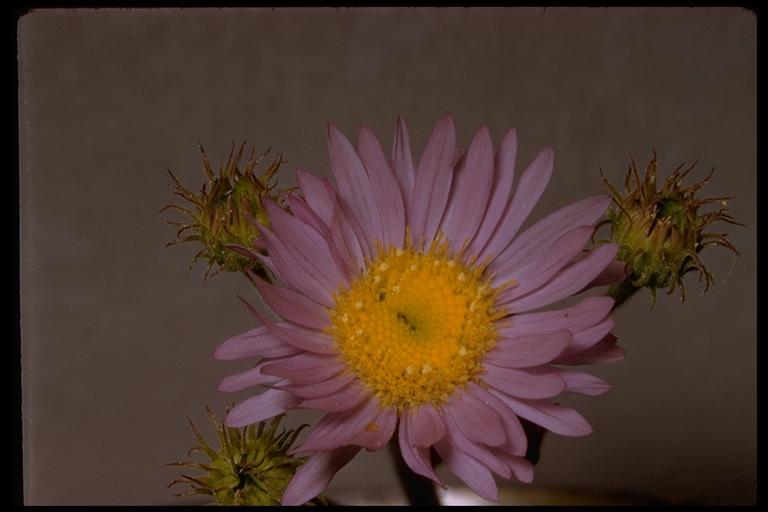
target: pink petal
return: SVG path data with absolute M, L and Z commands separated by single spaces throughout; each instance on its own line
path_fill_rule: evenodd
M 491 266 L 493 270 L 502 265 L 516 266 L 531 259 L 537 254 L 541 254 L 565 233 L 579 226 L 592 225 L 600 219 L 612 200 L 606 196 L 595 196 L 569 205 L 549 215 L 526 230 L 516 238 L 502 252 L 498 254 Z
M 445 427 L 442 419 L 439 414 L 431 404 L 426 403 L 417 407 L 411 412 L 406 412 L 410 417 L 410 422 L 411 438 L 415 446 L 428 447 L 433 445 L 446 434 Z
M 502 291 L 498 299 L 499 303 L 505 303 L 540 287 L 548 282 L 553 276 L 570 262 L 581 252 L 585 244 L 590 238 L 593 232 L 593 228 L 589 226 L 582 226 L 567 233 L 558 239 L 546 253 L 523 264 L 516 268 L 507 266 L 500 267 L 494 279 L 494 286 L 499 285 L 513 279 L 516 284 Z
M 316 279 L 317 275 L 311 265 L 303 258 L 299 257 L 296 251 L 290 249 L 273 233 L 269 229 L 262 227 L 260 231 L 271 259 L 272 268 L 281 280 L 295 290 L 320 305 L 328 307 L 333 307 L 332 289 Z
M 493 409 L 499 417 L 502 423 L 507 439 L 507 443 L 502 447 L 504 451 L 513 455 L 517 455 L 522 456 L 526 454 L 527 446 L 527 437 L 521 423 L 512 410 L 494 395 L 477 384 L 470 382 L 467 387 L 467 391 Z
M 331 240 L 339 255 L 344 268 L 346 268 L 348 277 L 351 280 L 365 269 L 365 259 L 368 255 L 362 237 L 357 234 L 353 224 L 343 212 L 340 205 L 338 203 L 334 210 L 330 228 Z
M 513 128 L 504 137 L 495 157 L 495 171 L 491 197 L 480 227 L 468 249 L 468 256 L 477 255 L 487 244 L 501 219 L 510 202 L 514 177 L 517 142 L 516 132 Z
M 376 240 L 383 240 L 383 229 L 377 205 L 373 199 L 376 193 L 363 164 L 358 155 L 348 140 L 333 124 L 329 124 L 328 131 L 328 145 L 332 172 L 336 180 L 338 194 L 353 213 L 363 227 L 363 234 L 369 245 L 374 246 Z
M 587 286 L 587 288 L 617 284 L 623 281 L 628 275 L 625 263 L 618 260 L 614 260 L 591 282 Z
M 377 400 L 371 398 L 348 411 L 328 414 L 319 421 L 304 443 L 299 446 L 289 450 L 289 454 L 303 453 L 314 451 L 330 451 L 349 443 L 351 439 L 364 430 L 371 422 L 375 420 L 379 412 Z
M 558 360 L 565 359 L 584 351 L 592 347 L 606 336 L 614 326 L 615 322 L 609 318 L 590 328 L 575 333 L 571 343 L 558 358 Z
M 354 408 L 365 400 L 369 395 L 367 391 L 363 389 L 359 381 L 355 380 L 350 383 L 339 390 L 322 397 L 306 399 L 297 406 L 299 408 L 305 408 L 314 409 L 326 412 L 342 412 Z
M 228 414 L 225 421 L 226 426 L 231 427 L 240 427 L 258 422 L 275 416 L 284 412 L 288 408 L 296 404 L 297 400 L 294 396 L 287 392 L 273 389 L 268 389 L 262 393 L 252 397 L 242 402 L 232 409 Z
M 434 239 L 447 202 L 453 176 L 452 160 L 455 150 L 455 128 L 451 116 L 447 113 L 437 124 L 422 155 L 415 178 L 411 217 L 409 224 L 414 240 L 418 244 L 421 239 L 430 241 Z
M 288 379 L 292 384 L 305 385 L 324 381 L 338 373 L 346 367 L 344 363 L 340 362 L 336 357 L 310 353 L 301 353 L 268 364 L 262 369 L 262 373 Z
M 505 478 L 509 478 L 511 475 L 509 468 L 492 453 L 487 446 L 470 440 L 462 431 L 459 423 L 453 418 L 446 416 L 446 420 L 448 428 L 448 441 L 452 444 L 454 448 L 462 452 L 480 462 L 493 472 Z M 499 452 L 495 448 L 493 452 Z
M 220 360 L 235 360 L 253 357 L 279 357 L 292 354 L 297 352 L 297 350 L 271 334 L 264 325 L 238 335 L 229 338 L 222 342 L 214 351 L 214 358 Z
M 284 386 L 284 389 L 302 398 L 312 398 L 323 397 L 339 390 L 351 382 L 356 379 L 355 375 L 348 373 L 340 373 L 327 380 L 303 386 L 293 385 Z
M 379 142 L 374 135 L 367 127 L 363 126 L 359 131 L 357 145 L 357 149 L 361 159 L 370 176 L 371 183 L 375 193 L 372 199 L 377 203 L 380 219 L 383 225 L 383 242 L 385 246 L 390 245 L 400 248 L 402 247 L 405 234 L 405 209 L 400 186 L 385 157 Z
M 387 444 L 392 437 L 396 426 L 398 417 L 396 409 L 391 407 L 380 411 L 378 415 L 358 434 L 349 441 L 350 444 L 358 445 L 363 447 L 368 451 L 377 451 Z
M 236 392 L 249 387 L 257 385 L 273 384 L 281 379 L 278 377 L 262 374 L 261 369 L 267 362 L 263 362 L 250 369 L 227 377 L 219 383 L 218 390 L 224 392 Z
M 555 372 L 546 367 L 532 368 L 521 370 L 502 368 L 485 363 L 485 371 L 481 374 L 482 380 L 494 388 L 516 397 L 531 399 L 549 398 L 558 395 L 566 389 L 566 383 Z
M 288 323 L 272 323 L 267 325 L 273 335 L 288 344 L 300 349 L 315 353 L 332 355 L 337 353 L 335 342 L 332 337 L 322 332 L 304 329 L 298 326 Z
M 625 352 L 623 348 L 615 345 L 616 337 L 609 333 L 605 338 L 589 349 L 585 351 L 557 362 L 564 364 L 606 364 L 619 361 L 624 358 Z
M 618 244 L 611 243 L 600 246 L 591 251 L 589 255 L 582 260 L 568 267 L 554 276 L 548 284 L 520 298 L 515 299 L 504 305 L 505 310 L 510 313 L 524 312 L 548 305 L 568 297 L 582 289 L 613 260 L 618 249 Z
M 259 256 L 256 252 L 251 249 L 238 244 L 226 244 L 225 247 L 243 256 L 251 259 L 257 261 L 259 260 Z
M 406 215 L 410 212 L 411 207 L 410 204 L 413 193 L 415 180 L 415 170 L 412 157 L 410 143 L 410 138 L 407 126 L 403 118 L 399 116 L 395 132 L 391 158 L 392 166 L 400 184 L 403 193 Z
M 530 163 L 523 173 L 513 196 L 485 248 L 480 252 L 479 257 L 481 261 L 488 256 L 501 256 L 506 248 L 514 238 L 518 230 L 543 193 L 551 176 L 554 159 L 552 148 L 546 148 Z
M 297 181 L 307 203 L 323 222 L 329 226 L 335 202 L 333 188 L 327 180 L 316 176 L 303 170 L 297 170 Z
M 474 138 L 465 159 L 464 163 L 455 174 L 452 194 L 442 223 L 442 228 L 455 253 L 473 238 L 483 219 L 490 196 L 494 170 L 492 141 L 487 127 L 482 127 Z
M 327 327 L 330 323 L 326 311 L 318 304 L 304 296 L 294 291 L 268 283 L 248 270 L 247 274 L 258 290 L 267 305 L 278 315 L 287 320 L 303 326 L 321 330 Z
M 587 373 L 557 369 L 558 375 L 562 378 L 566 385 L 565 391 L 579 393 L 594 396 L 600 395 L 611 389 L 611 385 L 602 379 Z
M 452 419 L 464 435 L 471 441 L 491 446 L 500 446 L 505 444 L 507 440 L 501 421 L 493 409 L 485 404 L 480 400 L 460 389 L 445 403 L 442 409 L 445 417 Z
M 518 480 L 523 483 L 527 483 L 529 484 L 533 482 L 534 469 L 532 464 L 522 456 L 514 456 L 503 453 L 499 455 L 504 461 Z
M 436 475 L 431 464 L 430 449 L 426 447 L 422 447 L 414 445 L 411 419 L 411 415 L 405 415 L 400 418 L 398 438 L 400 450 L 404 460 L 410 469 L 415 473 L 430 479 L 442 486 L 444 486 Z
M 327 225 L 309 205 L 305 199 L 295 194 L 287 194 L 287 201 L 292 213 L 300 220 L 311 227 L 319 233 L 326 239 L 330 239 L 329 222 Z
M 502 338 L 492 350 L 487 353 L 485 361 L 494 365 L 506 368 L 525 368 L 546 364 L 555 359 L 572 340 L 572 334 L 566 330 L 560 330 L 553 333 L 541 335 L 522 335 L 510 338 Z
M 583 436 L 591 433 L 592 429 L 588 422 L 574 409 L 554 404 L 547 400 L 531 400 L 514 398 L 500 391 L 490 390 L 494 394 L 504 402 L 518 415 L 553 432 L 567 436 Z
M 300 261 L 307 270 L 325 289 L 334 290 L 340 284 L 347 284 L 346 280 L 333 259 L 327 240 L 317 231 L 294 216 L 288 213 L 271 200 L 267 199 L 263 201 L 274 232 L 292 253 L 297 261 Z
M 498 493 L 496 485 L 492 475 L 486 466 L 456 448 L 445 438 L 435 445 L 437 451 L 451 471 L 470 487 L 476 494 L 490 501 L 498 501 Z
M 287 506 L 301 506 L 323 492 L 335 474 L 352 459 L 359 451 L 361 447 L 349 446 L 330 452 L 321 452 L 314 455 L 303 465 L 297 470 L 293 478 L 283 494 L 282 505 Z
M 589 297 L 584 299 L 575 306 L 558 310 L 535 313 L 530 313 L 515 315 L 507 321 L 505 326 L 499 326 L 499 334 L 504 337 L 512 337 L 524 334 L 548 334 L 565 328 L 573 332 L 578 332 L 591 327 L 603 320 L 610 312 L 615 301 L 608 297 Z

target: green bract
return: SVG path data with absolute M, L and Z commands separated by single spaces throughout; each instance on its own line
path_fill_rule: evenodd
M 245 145 L 241 145 L 236 154 L 234 143 L 227 160 L 221 167 L 218 176 L 214 173 L 204 150 L 200 145 L 203 168 L 207 179 L 199 194 L 194 194 L 182 185 L 176 176 L 169 170 L 175 185 L 175 193 L 190 202 L 192 208 L 171 204 L 161 210 L 174 209 L 185 214 L 188 218 L 186 222 L 167 221 L 178 228 L 176 240 L 169 242 L 167 246 L 185 242 L 200 242 L 202 247 L 189 265 L 201 258 L 208 261 L 205 277 L 225 271 L 237 272 L 249 269 L 262 273 L 259 263 L 255 256 L 260 235 L 257 224 L 270 226 L 262 202 L 264 197 L 279 199 L 274 191 L 276 184 L 273 179 L 283 162 L 280 153 L 260 176 L 256 176 L 255 169 L 270 150 L 256 157 L 254 150 L 244 168 L 239 168 Z
M 183 474 L 168 485 L 184 484 L 190 487 L 187 491 L 176 494 L 176 496 L 209 495 L 215 504 L 226 505 L 280 505 L 283 493 L 299 467 L 305 462 L 307 458 L 287 456 L 287 452 L 305 425 L 295 430 L 282 429 L 278 434 L 279 425 L 284 415 L 273 418 L 269 423 L 263 422 L 240 429 L 226 427 L 218 421 L 211 411 L 206 407 L 210 419 L 216 429 L 220 445 L 217 451 L 208 444 L 192 421 L 187 419 L 199 444 L 189 452 L 203 452 L 211 462 L 179 461 L 169 465 L 191 468 L 203 473 L 195 476 Z M 321 497 L 308 504 L 323 504 Z
M 609 224 L 612 230 L 610 240 L 621 244 L 616 258 L 626 263 L 629 276 L 621 286 L 632 289 L 647 287 L 652 291 L 652 303 L 655 304 L 656 289 L 665 289 L 669 295 L 679 286 L 681 294 L 681 302 L 685 300 L 684 276 L 691 271 L 699 272 L 699 281 L 705 281 L 705 293 L 713 283 L 713 276 L 699 258 L 699 253 L 708 246 L 723 246 L 738 254 L 736 249 L 727 238 L 727 233 L 704 232 L 706 228 L 718 221 L 740 225 L 728 214 L 726 201 L 728 197 L 695 198 L 695 194 L 710 180 L 714 171 L 701 181 L 685 188 L 681 180 L 695 167 L 696 163 L 684 169 L 684 165 L 679 166 L 664 182 L 661 188 L 657 189 L 657 160 L 655 153 L 641 178 L 633 160 L 624 180 L 624 193 L 619 193 L 603 175 L 615 205 L 607 212 L 607 219 L 600 224 Z M 719 202 L 721 206 L 717 211 L 700 214 L 699 207 Z

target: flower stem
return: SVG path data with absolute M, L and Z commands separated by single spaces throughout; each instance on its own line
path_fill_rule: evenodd
M 403 459 L 396 441 L 390 441 L 389 447 L 396 470 L 399 482 L 407 498 L 410 505 L 435 506 L 439 506 L 440 504 L 434 485 L 430 479 L 423 477 L 412 472 Z
M 615 301 L 613 309 L 616 310 L 629 298 L 641 288 L 639 288 L 634 286 L 631 281 L 633 280 L 629 277 L 620 283 L 611 286 L 608 291 L 608 295 L 613 298 Z

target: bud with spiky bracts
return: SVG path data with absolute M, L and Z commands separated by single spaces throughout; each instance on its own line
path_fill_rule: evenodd
M 216 505 L 280 505 L 283 494 L 297 469 L 306 461 L 306 457 L 293 457 L 286 455 L 305 424 L 295 430 L 283 429 L 278 434 L 278 427 L 284 415 L 275 416 L 269 424 L 262 422 L 239 429 L 224 426 L 206 405 L 206 411 L 217 432 L 220 446 L 216 451 L 208 444 L 192 421 L 187 418 L 199 445 L 191 449 L 190 454 L 201 451 L 210 459 L 209 463 L 186 461 L 173 462 L 168 465 L 191 468 L 204 473 L 196 476 L 185 475 L 171 482 L 168 487 L 180 484 L 188 485 L 189 489 L 174 496 L 208 495 Z M 317 498 L 307 505 L 327 504 L 323 498 Z
M 610 240 L 621 244 L 616 258 L 626 264 L 627 279 L 616 285 L 609 292 L 620 302 L 639 289 L 647 286 L 652 292 L 652 307 L 655 303 L 657 289 L 665 289 L 669 295 L 679 286 L 681 301 L 685 301 L 684 275 L 693 271 L 698 272 L 699 280 L 705 282 L 705 293 L 713 283 L 713 276 L 699 258 L 699 253 L 708 246 L 723 246 L 738 254 L 725 233 L 703 232 L 707 227 L 718 221 L 739 225 L 728 213 L 726 200 L 730 197 L 695 198 L 695 194 L 711 180 L 714 170 L 700 182 L 684 188 L 682 180 L 694 167 L 696 163 L 684 169 L 684 164 L 679 166 L 664 182 L 661 188 L 657 190 L 657 159 L 655 152 L 641 179 L 633 159 L 625 177 L 623 194 L 618 192 L 603 174 L 603 179 L 611 194 L 614 204 L 601 224 L 609 224 L 612 230 Z M 718 203 L 721 207 L 716 211 L 702 214 L 698 211 L 701 206 Z
M 269 226 L 269 220 L 263 207 L 262 198 L 268 197 L 283 203 L 284 192 L 275 191 L 276 184 L 274 179 L 283 162 L 280 153 L 259 177 L 254 171 L 270 149 L 256 158 L 254 150 L 244 168 L 240 168 L 245 142 L 236 153 L 234 142 L 228 158 L 216 176 L 203 149 L 200 145 L 203 169 L 208 179 L 199 194 L 194 194 L 182 185 L 176 176 L 168 169 L 175 185 L 175 193 L 190 202 L 193 209 L 171 203 L 161 210 L 174 209 L 187 215 L 188 220 L 184 222 L 166 221 L 179 228 L 176 240 L 169 242 L 167 246 L 185 242 L 199 242 L 202 246 L 189 265 L 202 258 L 208 261 L 205 278 L 223 271 L 236 272 L 250 269 L 264 276 L 264 270 L 257 256 L 260 251 L 260 235 L 257 225 Z

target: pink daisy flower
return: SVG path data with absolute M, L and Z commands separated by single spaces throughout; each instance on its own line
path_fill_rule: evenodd
M 300 505 L 322 492 L 337 471 L 361 450 L 378 451 L 396 435 L 404 460 L 413 471 L 441 484 L 429 459 L 433 447 L 451 470 L 483 499 L 498 500 L 494 474 L 531 483 L 534 468 L 524 457 L 528 441 L 518 418 L 522 417 L 560 435 L 581 436 L 592 432 L 589 423 L 575 410 L 553 403 L 552 399 L 565 391 L 598 396 L 610 387 L 599 378 L 556 365 L 609 363 L 623 357 L 611 333 L 612 298 L 589 297 L 572 307 L 552 311 L 532 312 L 583 291 L 611 266 L 618 246 L 606 243 L 586 253 L 583 248 L 611 200 L 603 196 L 588 198 L 557 211 L 520 233 L 520 228 L 546 186 L 553 168 L 553 150 L 543 149 L 515 182 L 516 131 L 508 131 L 495 154 L 488 128 L 480 129 L 465 154 L 457 150 L 453 120 L 448 114 L 438 122 L 417 165 L 412 158 L 407 126 L 399 119 L 389 160 L 368 128 L 361 127 L 355 147 L 331 124 L 328 137 L 331 168 L 337 185 L 298 170 L 299 194 L 289 195 L 290 214 L 267 200 L 271 229 L 261 228 L 269 256 L 260 258 L 276 277 L 276 285 L 251 276 L 265 302 L 283 320 L 274 322 L 251 307 L 264 325 L 224 341 L 214 352 L 217 359 L 259 358 L 255 368 L 223 379 L 219 389 L 230 393 L 260 384 L 267 390 L 238 404 L 225 419 L 232 428 L 254 423 L 295 408 L 310 408 L 326 413 L 295 453 L 310 455 L 309 461 L 298 470 L 283 497 L 284 505 Z

